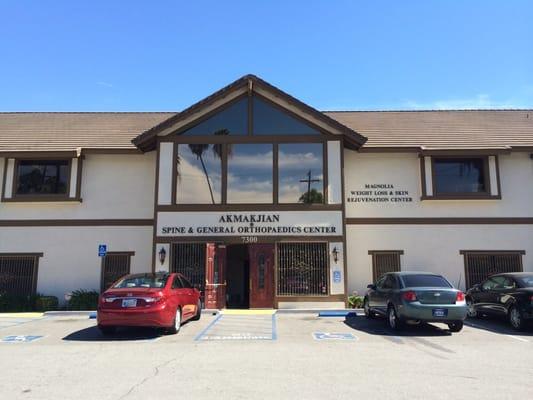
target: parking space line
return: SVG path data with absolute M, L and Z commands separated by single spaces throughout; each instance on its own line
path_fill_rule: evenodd
M 223 315 L 220 313 L 219 313 L 216 318 L 194 338 L 194 341 L 198 341 L 201 340 L 204 335 L 221 319 Z
M 276 313 L 272 314 L 272 336 L 271 334 L 272 340 L 277 340 L 277 328 L 276 317 Z
M 483 330 L 494 335 L 503 336 L 504 336 L 520 341 L 529 343 L 530 341 L 524 338 L 519 337 L 514 335 L 501 333 L 495 331 L 490 328 L 470 322 L 465 321 L 464 324 L 470 327 L 471 327 Z

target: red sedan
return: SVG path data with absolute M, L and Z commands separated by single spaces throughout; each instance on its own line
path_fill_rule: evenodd
M 175 273 L 146 273 L 144 274 L 133 274 L 125 276 L 100 295 L 97 312 L 98 328 L 105 334 L 111 334 L 119 327 L 152 327 L 163 328 L 171 333 L 177 333 L 182 323 L 188 320 L 199 320 L 201 315 L 201 306 L 200 293 L 183 275 Z

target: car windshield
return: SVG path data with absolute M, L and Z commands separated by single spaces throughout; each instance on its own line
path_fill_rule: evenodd
M 167 281 L 168 275 L 145 274 L 147 275 L 126 276 L 122 279 L 113 286 L 113 288 L 163 288 Z
M 519 282 L 520 287 L 528 288 L 533 287 L 533 274 L 529 275 L 528 275 L 517 277 L 517 281 Z
M 402 277 L 405 287 L 439 287 L 450 288 L 451 286 L 446 279 L 441 276 L 437 275 L 421 274 L 413 274 L 411 275 L 403 275 Z

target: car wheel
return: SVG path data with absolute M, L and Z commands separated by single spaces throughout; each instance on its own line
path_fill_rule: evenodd
M 389 305 L 387 313 L 387 319 L 389 327 L 393 330 L 400 330 L 403 326 L 403 324 L 401 320 L 397 315 L 397 314 L 393 305 Z
M 468 298 L 466 302 L 467 306 L 467 316 L 470 318 L 477 318 L 478 316 L 477 309 L 476 311 L 474 303 L 472 299 Z
M 371 319 L 375 317 L 375 315 L 371 309 L 370 310 L 369 302 L 368 298 L 365 298 L 364 301 L 363 305 L 365 317 L 369 319 Z
M 457 321 L 448 324 L 448 329 L 449 327 L 450 332 L 459 332 L 462 330 L 464 323 L 463 325 L 463 321 Z
M 98 328 L 104 336 L 108 336 L 114 334 L 116 331 L 116 327 L 112 326 L 100 326 L 99 324 Z
M 201 300 L 198 300 L 197 306 L 197 310 L 195 316 L 190 319 L 196 321 L 201 319 L 201 311 L 202 307 Z
M 516 306 L 512 306 L 509 311 L 509 320 L 512 327 L 516 330 L 522 330 L 524 327 L 524 320 L 523 316 L 521 312 Z
M 176 334 L 179 332 L 181 325 L 182 316 L 181 313 L 181 309 L 178 307 L 176 311 L 176 312 L 173 325 L 168 329 L 168 332 L 171 334 Z

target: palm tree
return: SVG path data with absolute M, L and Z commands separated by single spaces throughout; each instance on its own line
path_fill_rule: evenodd
M 205 175 L 210 194 L 211 200 L 212 200 L 212 204 L 215 204 L 215 202 L 212 188 L 208 172 L 203 159 L 203 155 L 208 148 L 209 148 L 209 144 L 190 144 L 188 145 L 192 153 L 195 154 L 200 161 Z

